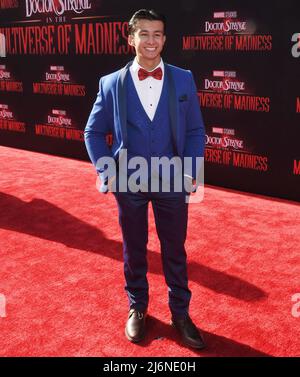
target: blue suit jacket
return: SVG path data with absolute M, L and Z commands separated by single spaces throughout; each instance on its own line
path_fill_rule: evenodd
M 127 114 L 126 91 L 126 81 L 132 61 L 123 68 L 119 70 L 101 78 L 99 84 L 99 91 L 86 125 L 84 133 L 86 147 L 91 160 L 96 167 L 97 159 L 106 156 L 114 157 L 117 161 L 120 152 L 123 148 L 127 148 Z M 196 157 L 204 157 L 205 131 L 195 84 L 191 71 L 182 69 L 165 63 L 165 77 L 168 87 L 168 102 L 169 112 L 173 141 L 175 148 L 174 154 L 183 159 L 185 157 L 192 157 L 193 161 L 192 177 L 197 178 L 195 162 Z M 113 133 L 113 144 L 110 149 L 106 142 L 106 134 Z

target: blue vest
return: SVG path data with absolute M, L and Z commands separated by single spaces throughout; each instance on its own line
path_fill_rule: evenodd
M 152 121 L 150 119 L 144 109 L 139 98 L 130 73 L 129 72 L 127 83 L 127 124 L 128 144 L 127 148 L 128 160 L 133 157 L 138 156 L 144 157 L 147 161 L 149 168 L 151 167 L 151 157 L 160 157 L 165 156 L 171 159 L 174 155 L 174 150 L 172 140 L 171 127 L 169 115 L 168 100 L 168 91 L 166 79 L 164 81 L 162 91 L 155 115 Z M 129 174 L 133 171 L 129 170 Z M 148 173 L 150 177 L 150 169 Z

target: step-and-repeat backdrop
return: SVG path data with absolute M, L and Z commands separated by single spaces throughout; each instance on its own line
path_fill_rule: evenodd
M 266 194 L 296 200 L 300 198 L 300 32 L 298 0 L 257 0 L 247 1 L 187 0 L 160 1 L 104 0 L 0 0 L 0 144 L 78 158 L 88 159 L 83 140 L 83 130 L 98 90 L 98 81 L 101 76 L 120 68 L 133 58 L 133 52 L 127 43 L 128 20 L 135 10 L 142 8 L 155 8 L 167 16 L 167 41 L 163 55 L 165 61 L 191 70 L 194 74 L 206 127 L 205 175 L 206 183 L 261 194 Z

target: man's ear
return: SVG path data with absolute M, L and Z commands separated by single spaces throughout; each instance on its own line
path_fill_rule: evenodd
M 133 35 L 129 35 L 128 38 L 128 43 L 129 45 L 134 47 L 134 39 Z

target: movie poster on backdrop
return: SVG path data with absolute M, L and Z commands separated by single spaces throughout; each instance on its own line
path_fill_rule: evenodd
M 24 121 L 24 115 L 19 107 L 17 102 L 8 99 L 6 100 L 1 100 L 0 105 L 0 131 L 4 133 L 8 133 L 13 134 L 14 137 L 18 137 L 26 132 L 27 128 L 27 124 Z
M 200 84 L 199 99 L 202 109 L 216 109 L 222 113 L 215 116 L 215 121 L 212 125 L 209 121 L 206 128 L 206 145 L 205 158 L 206 162 L 219 165 L 253 170 L 263 172 L 267 172 L 269 168 L 265 147 L 261 142 L 257 142 L 257 137 L 252 136 L 252 125 L 248 126 L 248 122 L 245 122 L 243 113 L 251 112 L 253 117 L 260 113 L 264 113 L 263 118 L 266 120 L 271 109 L 271 93 L 265 94 L 263 88 L 255 88 L 252 80 L 248 79 L 247 70 L 243 75 L 239 72 L 228 70 L 214 70 L 203 77 Z M 231 116 L 232 112 L 241 112 L 233 117 Z
M 26 115 L 20 103 L 20 98 L 22 98 L 24 90 L 24 84 L 22 74 L 19 66 L 6 61 L 1 61 L 0 68 L 0 132 L 4 135 L 10 135 L 16 138 L 23 137 L 28 128 L 25 121 Z
M 188 63 L 195 76 L 199 99 L 206 125 L 205 175 L 206 181 L 213 184 L 255 192 L 276 194 L 278 190 L 277 173 L 276 169 L 278 144 L 276 129 L 280 127 L 279 102 L 274 74 L 280 66 L 280 56 L 278 34 L 278 19 L 280 12 L 275 2 L 271 12 L 256 12 L 263 5 L 256 0 L 249 3 L 219 1 L 207 3 L 205 8 L 195 2 L 185 11 L 188 19 L 181 31 L 182 55 Z M 273 139 L 272 143 L 265 143 L 272 135 Z
M 1 65 L 0 63 L 0 93 L 19 93 L 23 94 L 23 90 L 24 86 L 22 78 L 22 72 L 20 72 L 20 65 L 15 65 L 10 62 L 10 63 L 7 62 L 3 60 Z
M 83 130 L 89 108 L 86 102 L 87 90 L 86 80 L 74 66 L 66 61 L 62 63 L 57 57 L 56 59 L 51 59 L 51 63 L 44 61 L 38 66 L 33 75 L 32 88 L 32 93 L 31 97 L 36 104 L 38 104 L 37 109 L 31 117 L 33 137 L 38 137 L 37 144 L 60 145 L 71 155 L 75 150 L 79 153 L 84 153 L 84 147 Z M 60 65 L 55 64 L 56 60 Z
M 59 56 L 86 55 L 94 54 L 97 55 L 105 55 L 109 54 L 118 55 L 128 54 L 131 50 L 127 44 L 127 28 L 128 24 L 112 14 L 107 16 L 101 13 L 101 7 L 102 1 L 93 0 L 75 1 L 67 0 L 61 1 L 35 0 L 17 1 L 18 6 L 12 14 L 13 22 L 5 21 L 0 28 L 0 34 L 5 37 L 6 57 L 17 55 L 25 56 L 32 55 L 36 56 L 53 55 Z
M 26 110 L 28 138 L 23 137 L 21 146 L 45 152 L 81 158 L 88 158 L 83 141 L 83 130 L 90 110 L 96 95 L 99 78 L 122 58 L 132 54 L 132 50 L 127 43 L 128 19 L 116 11 L 116 6 L 107 10 L 107 2 L 97 0 L 73 1 L 66 0 L 62 1 L 26 0 L 27 1 L 0 2 L 1 21 L 0 28 L 5 53 L 1 60 L 2 66 L 0 85 L 0 91 L 20 93 L 18 100 Z M 23 81 L 15 79 L 9 69 L 11 65 L 18 66 L 23 76 Z M 72 126 L 76 120 L 76 127 L 63 124 L 65 119 L 73 119 Z M 11 144 L 12 140 L 4 134 L 1 138 L 3 143 Z M 46 121 L 52 117 L 54 121 L 56 115 L 62 124 Z M 58 114 L 53 114 L 52 110 L 57 110 Z M 43 108 L 45 113 L 41 114 Z
M 281 97 L 283 105 L 284 121 L 282 124 L 280 135 L 281 143 L 281 147 L 280 151 L 281 161 L 280 167 L 282 184 L 282 193 L 288 192 L 291 199 L 300 201 L 300 107 L 300 29 L 298 13 L 299 3 L 293 0 L 292 5 L 288 3 L 284 5 L 283 18 L 283 22 L 282 45 L 285 47 L 282 49 L 283 69 L 283 79 L 281 91 Z
M 35 118 L 34 127 L 34 131 L 35 135 L 41 137 L 41 136 L 54 138 L 66 141 L 71 140 L 76 141 L 83 142 L 83 131 L 78 126 L 76 114 L 75 115 L 74 111 L 72 107 L 72 112 L 65 106 L 56 106 L 56 109 L 52 106 L 45 106 L 42 111 L 37 114 Z

